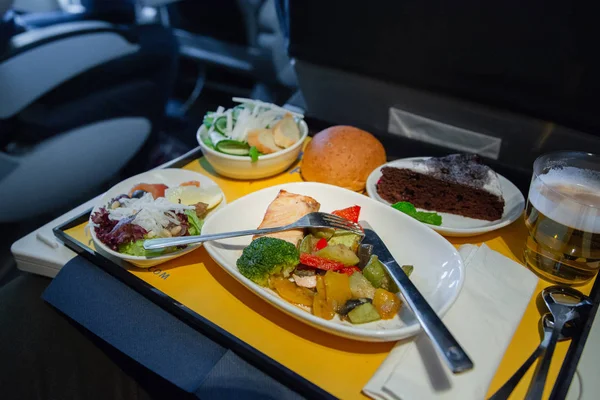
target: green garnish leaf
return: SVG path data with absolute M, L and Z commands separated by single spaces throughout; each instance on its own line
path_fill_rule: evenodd
M 415 207 L 412 203 L 408 202 L 398 202 L 394 204 L 393 203 L 392 207 L 399 211 L 400 211 L 412 216 L 417 213 L 417 211 Z
M 442 217 L 438 214 L 434 212 L 417 212 L 413 217 L 418 220 L 424 223 L 430 224 L 431 225 L 440 226 L 442 223 Z
M 190 236 L 200 235 L 203 224 L 203 221 L 199 219 L 195 211 L 193 210 L 185 210 L 185 213 L 188 218 L 189 227 L 188 230 Z
M 162 255 L 165 251 L 165 249 L 146 250 L 143 246 L 145 239 L 135 241 L 124 244 L 119 245 L 118 249 L 119 253 L 137 256 L 153 257 Z
M 249 152 L 249 156 L 251 157 L 251 161 L 254 162 L 258 161 L 258 158 L 260 153 L 256 147 L 255 146 L 251 146 Z
M 440 226 L 442 223 L 442 216 L 434 212 L 427 212 L 417 211 L 415 207 L 412 203 L 408 202 L 399 202 L 392 205 L 393 208 L 406 214 L 412 217 L 421 222 L 426 223 L 431 225 Z
M 212 117 L 213 112 L 207 112 L 203 119 L 203 123 L 206 127 L 208 129 L 211 127 L 214 122 L 214 117 Z

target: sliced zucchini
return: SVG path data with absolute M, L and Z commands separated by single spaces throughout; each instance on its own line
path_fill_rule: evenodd
M 310 234 L 306 236 L 305 236 L 301 243 L 299 247 L 299 252 L 302 253 L 312 254 L 313 251 L 316 243 L 319 240 L 312 235 Z
M 349 266 L 356 265 L 359 261 L 358 256 L 348 247 L 344 245 L 338 244 L 329 244 L 322 249 L 315 252 L 315 255 L 321 257 L 331 260 L 343 263 L 345 265 Z
M 381 262 L 376 255 L 372 255 L 369 261 L 362 271 L 365 278 L 376 288 L 382 288 L 389 291 L 393 293 L 397 293 L 399 291 L 396 284 L 393 280 L 389 275 L 385 267 Z
M 355 324 L 359 324 L 371 322 L 381 319 L 381 318 L 375 307 L 370 302 L 366 302 L 355 307 L 355 308 L 348 312 L 347 316 L 351 323 Z
M 362 271 L 365 278 L 376 288 L 381 288 L 396 294 L 399 290 L 396 284 L 387 271 L 386 267 L 381 262 L 376 255 L 372 255 L 369 261 Z M 413 265 L 404 265 L 401 268 L 409 278 L 414 269 Z
M 352 251 L 356 252 L 359 244 L 361 240 L 360 236 L 351 232 L 345 231 L 336 231 L 334 235 L 330 238 L 328 242 L 330 245 L 339 244 L 349 247 Z
M 352 299 L 347 301 L 340 309 L 338 313 L 343 316 L 347 315 L 348 313 L 357 307 L 363 304 L 368 302 L 372 302 L 372 299 L 365 298 L 362 298 L 358 299 Z
M 365 244 L 360 244 L 357 250 L 357 254 L 360 260 L 358 266 L 361 270 L 366 266 L 373 252 L 373 245 Z
M 349 281 L 350 288 L 352 295 L 354 299 L 366 298 L 373 299 L 375 295 L 375 289 L 368 279 L 366 279 L 360 272 L 355 272 L 350 276 Z
M 247 143 L 237 141 L 228 139 L 225 139 L 218 142 L 215 147 L 219 151 L 223 153 L 232 155 L 245 156 L 249 155 L 250 148 Z
M 311 233 L 311 234 L 318 238 L 324 238 L 327 240 L 332 239 L 330 238 L 334 235 L 335 231 L 333 228 L 308 228 Z

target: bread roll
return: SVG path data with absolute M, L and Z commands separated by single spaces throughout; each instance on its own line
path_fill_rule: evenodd
M 300 140 L 301 133 L 299 129 L 297 124 L 294 119 L 290 114 L 286 114 L 273 128 L 274 136 L 274 141 L 276 145 L 283 148 L 287 148 L 291 146 Z
M 373 170 L 386 162 L 386 155 L 383 144 L 371 134 L 358 128 L 347 126 L 335 126 L 324 130 L 315 135 L 307 146 L 303 156 L 301 171 L 302 176 L 305 180 L 331 184 L 339 186 L 355 191 L 361 191 L 365 189 L 366 181 L 369 175 Z

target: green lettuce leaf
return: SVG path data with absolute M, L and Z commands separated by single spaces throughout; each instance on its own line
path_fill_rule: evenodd
M 199 235 L 200 235 L 203 224 L 203 220 L 200 220 L 194 210 L 186 210 L 185 213 L 187 215 L 188 219 L 189 226 L 188 231 L 190 236 Z
M 204 144 L 208 147 L 212 149 L 215 149 L 215 147 L 210 139 L 211 138 L 206 137 L 202 137 L 202 140 Z
M 126 254 L 134 256 L 139 256 L 152 257 L 159 256 L 165 253 L 165 249 L 146 250 L 143 246 L 145 239 L 140 240 L 136 241 L 125 244 L 120 245 L 118 249 L 119 253 Z
M 215 113 L 213 112 L 207 112 L 203 119 L 203 123 L 206 127 L 208 129 L 211 127 L 214 122 L 214 117 L 211 116 Z
M 415 207 L 412 203 L 408 202 L 399 202 L 392 205 L 393 208 L 406 214 L 412 217 L 421 222 L 433 225 L 438 226 L 442 224 L 442 216 L 434 212 L 427 212 L 417 211 Z
M 251 157 L 251 161 L 254 162 L 258 161 L 258 156 L 259 158 L 260 153 L 256 147 L 255 146 L 251 146 L 249 150 L 249 156 Z

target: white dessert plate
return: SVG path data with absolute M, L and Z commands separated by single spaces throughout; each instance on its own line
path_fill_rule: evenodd
M 504 212 L 501 219 L 494 221 L 488 221 L 475 219 L 447 213 L 439 213 L 442 217 L 442 224 L 438 226 L 428 224 L 424 224 L 446 236 L 459 237 L 473 236 L 497 230 L 510 224 L 522 216 L 525 205 L 525 198 L 517 187 L 507 179 L 498 173 L 498 176 L 505 204 Z M 385 204 L 391 204 L 380 197 L 377 191 L 376 185 L 382 175 L 381 169 L 384 167 L 394 167 L 399 168 L 411 166 L 412 161 L 416 161 L 429 159 L 431 157 L 415 157 L 396 160 L 392 161 L 381 166 L 373 171 L 368 178 L 366 185 L 366 189 L 369 196 Z
M 260 224 L 269 204 L 274 200 L 281 189 L 297 194 L 311 196 L 321 204 L 320 211 L 329 212 L 355 205 L 361 206 L 360 220 L 366 220 L 380 236 L 399 263 L 415 265 L 410 278 L 439 316 L 443 316 L 455 301 L 462 287 L 465 275 L 462 259 L 454 247 L 441 236 L 410 217 L 363 195 L 335 186 L 310 182 L 303 182 L 274 186 L 252 193 L 231 203 L 207 219 L 201 234 L 208 234 L 256 228 Z M 309 311 L 287 302 L 270 289 L 260 286 L 243 276 L 238 270 L 236 262 L 252 238 L 247 236 L 216 241 L 206 242 L 204 246 L 211 257 L 234 278 L 265 301 L 265 307 L 274 306 L 289 315 L 316 328 L 332 334 L 357 340 L 375 342 L 394 341 L 416 335 L 420 330 L 420 324 L 405 304 L 395 318 L 357 325 L 339 319 L 337 315 L 330 321 L 315 316 Z

